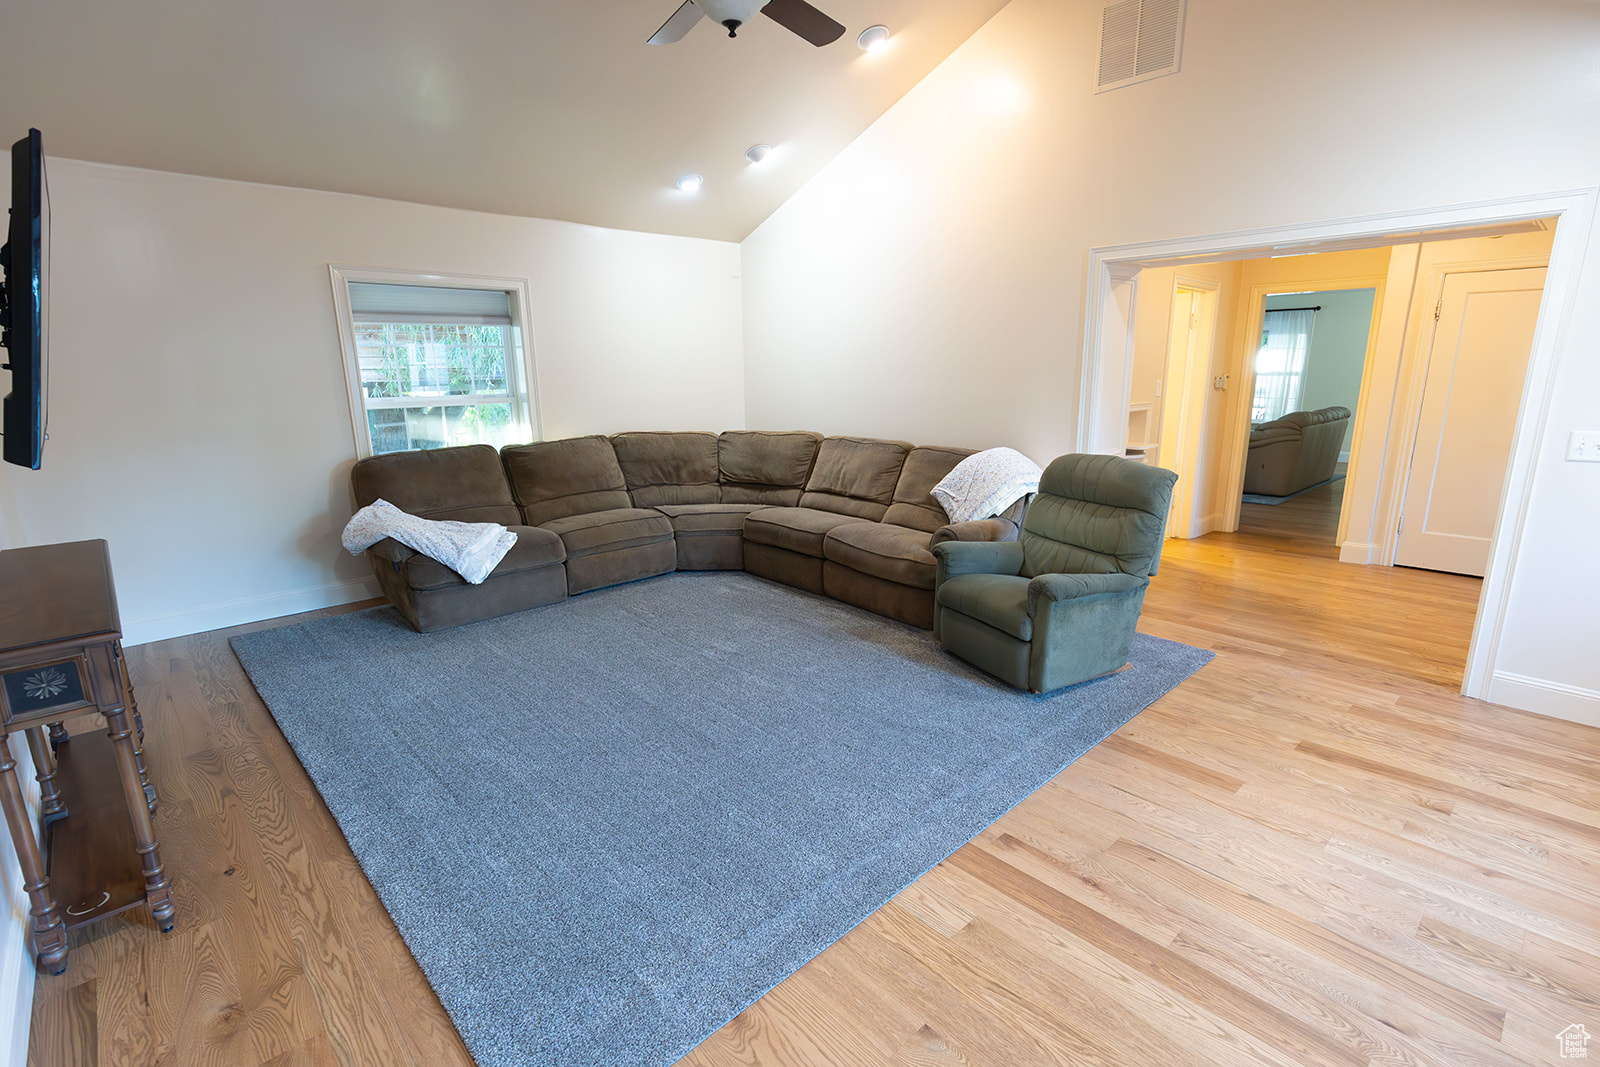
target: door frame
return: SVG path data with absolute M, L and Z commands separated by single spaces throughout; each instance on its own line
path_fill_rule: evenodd
M 1081 353 L 1077 450 L 1121 455 L 1126 445 L 1126 406 L 1132 366 L 1132 331 L 1139 271 L 1146 267 L 1334 251 L 1500 232 L 1506 225 L 1554 217 L 1557 224 L 1504 487 L 1463 678 L 1462 694 L 1486 699 L 1499 655 L 1515 566 L 1520 551 L 1540 441 L 1546 429 L 1556 371 L 1564 359 L 1577 360 L 1580 355 L 1563 351 L 1562 341 L 1571 316 L 1585 248 L 1593 223 L 1598 189 L 1591 188 L 1200 236 L 1090 248 L 1087 266 L 1084 333 Z
M 1358 275 L 1319 278 L 1301 283 L 1274 282 L 1253 284 L 1247 291 L 1236 335 L 1239 339 L 1232 357 L 1231 369 L 1240 386 L 1229 403 L 1220 452 L 1227 462 L 1223 509 L 1219 529 L 1230 533 L 1238 529 L 1242 510 L 1242 498 L 1254 388 L 1254 358 L 1268 296 L 1307 291 L 1317 292 L 1374 289 L 1374 301 L 1362 366 L 1357 405 L 1352 414 L 1353 428 L 1347 475 L 1354 471 L 1364 419 L 1364 399 L 1368 392 L 1371 365 L 1378 346 L 1378 329 L 1388 276 Z M 1337 543 L 1343 543 L 1354 476 L 1345 477 Z
M 1168 537 L 1191 538 L 1210 532 L 1206 520 L 1214 518 L 1197 495 L 1199 486 L 1196 474 L 1204 447 L 1204 423 L 1208 384 L 1215 358 L 1216 338 L 1220 323 L 1219 282 L 1177 273 L 1167 300 L 1169 312 L 1168 347 L 1163 368 L 1162 461 L 1169 461 L 1166 442 L 1171 440 L 1179 474 L 1167 533 Z M 1172 350 L 1172 324 L 1169 317 L 1180 291 L 1204 296 L 1210 328 L 1202 319 L 1187 330 L 1189 345 L 1180 358 Z M 1171 425 L 1174 433 L 1169 436 L 1167 403 L 1174 399 L 1172 370 L 1176 361 L 1182 365 L 1181 387 Z M 1191 299 L 1191 315 L 1200 315 Z

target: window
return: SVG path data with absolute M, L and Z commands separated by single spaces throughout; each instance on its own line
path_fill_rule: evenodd
M 1298 408 L 1303 394 L 1306 357 L 1309 350 L 1316 309 L 1302 308 L 1264 312 L 1261 342 L 1254 361 L 1255 379 L 1251 421 L 1257 423 L 1275 420 Z
M 481 443 L 496 446 L 532 440 L 536 429 L 522 327 L 525 287 L 521 281 L 401 275 L 333 268 L 334 287 L 357 449 L 362 456 Z

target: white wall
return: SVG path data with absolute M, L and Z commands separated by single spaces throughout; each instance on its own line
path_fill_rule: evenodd
M 343 553 L 337 535 L 351 512 L 347 475 L 355 454 L 328 272 L 329 263 L 521 278 L 530 281 L 533 348 L 545 436 L 657 428 L 734 429 L 744 426 L 738 247 L 733 245 L 51 159 L 52 216 L 50 434 L 40 472 L 0 467 L 0 544 L 6 547 L 103 537 L 110 543 L 125 632 L 130 644 L 372 596 L 368 564 Z
M 1354 0 L 1331 9 L 1263 0 L 1216 0 L 1188 5 L 1182 73 L 1099 95 L 1091 93 L 1099 0 L 1014 0 L 755 232 L 744 244 L 747 416 L 757 425 L 813 425 L 826 430 L 877 426 L 915 440 L 1004 441 L 1042 458 L 1074 445 L 1089 248 L 1352 218 L 1596 186 L 1600 179 L 1600 98 L 1600 20 L 1591 6 L 1552 0 L 1457 0 L 1443 19 L 1434 0 Z M 1589 552 L 1589 532 L 1600 527 L 1600 465 L 1563 463 L 1567 432 L 1600 424 L 1600 242 L 1591 239 L 1564 335 L 1510 591 L 1508 635 L 1496 659 L 1496 672 L 1544 687 L 1536 699 L 1517 681 L 1520 706 L 1600 708 L 1600 657 L 1593 657 L 1592 603 L 1600 596 L 1600 559 Z M 1594 230 L 1593 217 L 1566 223 Z

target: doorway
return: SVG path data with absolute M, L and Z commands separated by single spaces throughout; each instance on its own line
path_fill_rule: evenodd
M 1138 275 L 1142 268 L 1389 246 L 1401 242 L 1495 235 L 1542 227 L 1538 219 L 1588 218 L 1596 193 L 1589 190 L 1288 227 L 1091 249 L 1084 358 L 1082 362 L 1078 446 L 1083 451 L 1122 452 L 1127 418 L 1127 373 L 1132 357 L 1132 322 L 1138 303 Z M 1557 227 L 1550 257 L 1549 283 L 1540 302 L 1535 340 L 1523 380 L 1514 434 L 1462 689 L 1469 696 L 1487 697 L 1499 652 L 1522 529 L 1532 490 L 1532 473 L 1550 409 L 1550 386 L 1559 363 L 1576 357 L 1557 348 L 1556 339 L 1577 285 L 1585 226 Z M 1379 456 L 1383 469 L 1392 471 L 1396 443 L 1385 433 L 1395 406 L 1412 402 L 1411 383 L 1400 379 L 1398 366 L 1384 366 L 1382 390 L 1363 383 L 1363 412 L 1382 425 L 1363 442 L 1362 419 L 1358 416 L 1352 452 Z M 1392 546 L 1401 500 L 1378 497 L 1367 510 L 1362 529 L 1351 528 L 1347 505 L 1341 533 L 1340 559 L 1392 563 L 1393 559 L 1352 558 Z M 1404 270 L 1391 269 L 1379 347 L 1396 356 L 1415 335 L 1423 310 L 1410 302 L 1417 263 Z M 1224 469 L 1221 474 L 1238 484 L 1243 471 Z M 1386 314 L 1397 300 L 1399 315 Z
M 1373 349 L 1377 284 L 1360 288 L 1295 290 L 1264 295 L 1262 315 L 1252 334 L 1254 380 L 1239 529 L 1310 541 L 1337 555 L 1339 521 L 1362 380 Z

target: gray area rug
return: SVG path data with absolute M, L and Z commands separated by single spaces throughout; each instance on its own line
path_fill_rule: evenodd
M 1075 759 L 1211 659 L 1212 653 L 1140 634 L 1129 670 L 1043 698 L 1010 690 L 942 652 L 928 633 L 742 573 L 672 575 L 585 594 L 563 603 L 432 635 L 417 635 L 388 607 L 239 636 L 231 644 L 332 811 L 359 861 L 480 1065 L 669 1065 Z
M 1279 505 L 1336 481 L 1342 480 L 1346 475 L 1337 475 L 1331 478 L 1326 479 L 1291 494 L 1279 496 L 1262 494 L 1242 493 L 1244 503 L 1261 504 L 1271 506 Z

